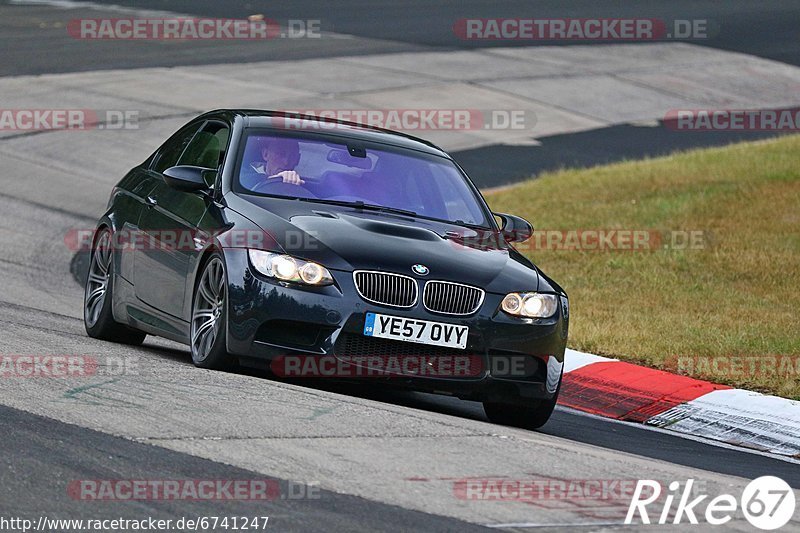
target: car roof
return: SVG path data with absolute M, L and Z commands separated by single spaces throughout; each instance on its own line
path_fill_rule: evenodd
M 421 151 L 450 158 L 446 152 L 434 144 L 426 140 L 403 133 L 373 126 L 329 118 L 281 111 L 246 109 L 220 109 L 204 114 L 204 116 L 223 114 L 229 116 L 240 117 L 244 119 L 245 127 L 272 127 L 288 129 L 294 132 L 317 133 L 336 135 L 352 139 L 388 144 Z M 287 128 L 286 123 L 287 118 L 292 120 L 291 127 Z M 336 124 L 335 129 L 330 126 Z

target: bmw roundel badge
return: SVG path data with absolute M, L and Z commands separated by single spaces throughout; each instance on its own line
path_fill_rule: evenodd
M 428 274 L 429 272 L 429 268 L 422 264 L 414 264 L 412 267 L 412 271 L 416 274 L 423 276 Z

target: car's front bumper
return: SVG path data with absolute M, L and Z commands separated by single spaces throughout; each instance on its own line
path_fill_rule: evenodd
M 227 349 L 246 365 L 266 367 L 282 356 L 300 355 L 346 359 L 352 362 L 351 356 L 406 354 L 434 355 L 443 353 L 443 349 L 399 341 L 382 341 L 371 344 L 374 338 L 362 336 L 367 312 L 470 326 L 466 350 L 448 350 L 449 353 L 463 353 L 480 362 L 480 370 L 465 376 L 440 375 L 424 377 L 412 374 L 395 374 L 390 376 L 367 372 L 369 379 L 390 383 L 395 386 L 483 401 L 510 401 L 552 397 L 560 380 L 569 322 L 560 305 L 557 313 L 549 319 L 522 319 L 508 316 L 498 309 L 504 295 L 487 293 L 480 310 L 471 316 L 463 317 L 431 313 L 420 304 L 410 309 L 400 309 L 368 303 L 357 294 L 351 272 L 331 271 L 337 284 L 325 287 L 306 287 L 272 281 L 252 271 L 245 250 L 225 250 L 229 287 Z M 523 368 L 518 365 L 520 358 L 525 360 L 524 371 L 513 371 Z M 352 379 L 352 372 L 341 379 Z

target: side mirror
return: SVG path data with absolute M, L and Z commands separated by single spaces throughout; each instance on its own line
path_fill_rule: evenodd
M 175 189 L 186 192 L 208 191 L 211 187 L 208 183 L 213 183 L 217 173 L 216 170 L 201 167 L 184 165 L 167 168 L 163 173 L 164 178 L 167 185 Z
M 527 240 L 533 235 L 534 229 L 532 225 L 523 218 L 512 215 L 501 213 L 495 213 L 493 214 L 503 220 L 501 231 L 505 239 L 509 242 L 523 242 Z

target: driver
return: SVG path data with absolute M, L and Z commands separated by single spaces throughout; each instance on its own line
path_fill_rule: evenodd
M 260 159 L 250 163 L 251 170 L 256 173 L 246 186 L 252 190 L 269 178 L 281 178 L 283 182 L 295 185 L 302 185 L 306 183 L 294 169 L 299 162 L 300 157 L 299 144 L 296 140 L 284 138 L 272 138 L 267 140 L 262 144 L 260 152 Z

